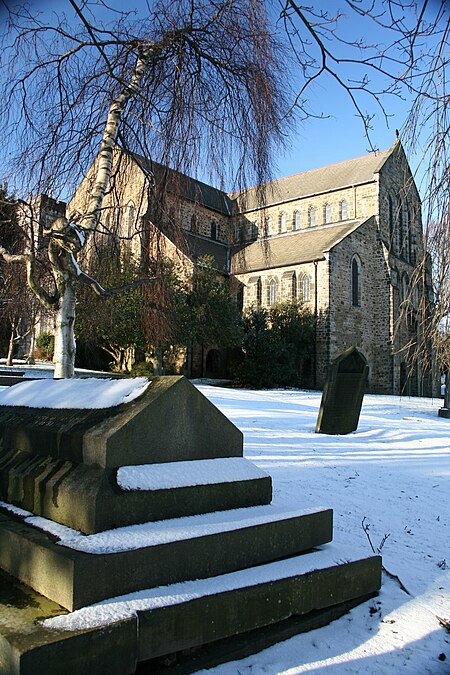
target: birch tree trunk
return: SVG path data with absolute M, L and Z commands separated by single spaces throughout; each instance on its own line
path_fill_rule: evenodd
M 76 279 L 69 273 L 64 275 L 63 288 L 56 317 L 55 328 L 54 360 L 55 364 L 54 375 L 54 379 L 73 377 L 75 368 L 75 360 L 76 346 L 74 333 L 75 313 L 75 289 Z
M 15 322 L 12 322 L 11 329 L 10 342 L 9 340 L 8 352 L 6 362 L 6 366 L 12 366 L 13 364 L 13 360 L 14 340 L 15 336 L 16 326 Z
M 98 165 L 97 174 L 86 213 L 79 224 L 68 223 L 66 219 L 59 219 L 52 231 L 56 234 L 49 252 L 60 297 L 56 316 L 54 361 L 55 365 L 54 378 L 70 378 L 74 376 L 76 347 L 74 330 L 75 318 L 75 287 L 81 273 L 74 257 L 85 244 L 87 238 L 97 227 L 104 196 L 110 179 L 114 151 L 121 119 L 129 100 L 137 93 L 141 81 L 147 69 L 153 50 L 150 46 L 143 54 L 137 57 L 135 68 L 129 83 L 124 88 L 122 92 L 110 105 L 98 157 Z
M 34 325 L 31 331 L 30 344 L 30 345 L 28 354 L 26 362 L 29 365 L 35 365 L 35 354 L 36 336 L 36 332 L 35 327 Z M 33 320 L 34 322 L 34 318 L 33 316 Z

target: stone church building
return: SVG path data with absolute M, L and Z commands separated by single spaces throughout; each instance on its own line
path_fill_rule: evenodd
M 281 301 L 295 299 L 308 305 L 316 318 L 314 383 L 319 389 L 323 386 L 329 363 L 352 344 L 361 350 L 369 364 L 369 391 L 381 393 L 408 393 L 414 395 L 432 395 L 436 378 L 417 362 L 411 369 L 409 356 L 419 337 L 416 313 L 420 302 L 431 297 L 429 287 L 410 285 L 417 263 L 423 259 L 423 242 L 420 198 L 401 143 L 398 139 L 389 149 L 273 181 L 267 185 L 264 207 L 258 202 L 256 187 L 231 195 L 174 171 L 164 175 L 167 198 L 165 211 L 156 215 L 152 200 L 164 173 L 160 167 L 137 155 L 127 155 L 114 189 L 105 199 L 103 223 L 109 232 L 114 222 L 130 249 L 139 256 L 144 245 L 189 267 L 201 256 L 212 255 L 220 273 L 234 275 L 242 284 L 244 310 L 252 305 L 266 307 Z M 92 177 L 89 172 L 69 206 L 69 211 L 82 210 Z M 182 224 L 181 236 L 173 222 Z M 153 176 L 153 185 L 149 186 L 148 175 Z

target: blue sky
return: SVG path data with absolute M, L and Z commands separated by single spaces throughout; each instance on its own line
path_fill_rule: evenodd
M 370 145 L 364 133 L 363 125 L 346 93 L 333 82 L 330 77 L 322 77 L 308 92 L 309 105 L 316 115 L 324 115 L 323 119 L 310 118 L 298 123 L 287 143 L 288 149 L 285 153 L 278 153 L 276 164 L 272 168 L 274 177 L 284 176 L 363 155 L 370 150 Z M 372 99 L 363 95 L 360 100 L 363 109 L 375 115 L 372 121 L 371 143 L 378 149 L 385 149 L 395 141 L 395 129 L 401 130 L 408 114 L 409 102 L 392 97 L 383 101 L 386 113 L 390 116 L 388 123 L 380 110 Z M 350 40 L 362 38 L 368 42 L 378 44 L 389 37 L 386 31 L 378 32 L 374 23 L 358 19 L 354 12 L 346 8 L 345 0 L 322 0 L 315 3 L 315 8 L 320 7 L 332 11 L 341 8 L 345 14 L 340 25 L 344 35 Z M 34 9 L 38 8 L 44 13 L 63 10 L 69 18 L 74 12 L 67 0 L 32 0 L 31 5 Z M 145 11 L 145 0 L 129 0 L 126 5 L 119 0 L 110 0 L 108 4 L 119 9 L 130 9 L 135 6 Z M 278 11 L 278 2 L 273 0 L 270 5 L 273 12 Z M 410 160 L 414 170 L 416 162 L 413 156 Z M 294 70 L 291 77 L 296 78 Z

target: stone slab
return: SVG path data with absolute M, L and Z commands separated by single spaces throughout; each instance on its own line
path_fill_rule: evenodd
M 99 628 L 74 631 L 58 631 L 46 629 L 39 623 L 42 619 L 64 613 L 64 609 L 55 603 L 42 596 L 0 571 L 0 675 L 71 675 L 90 674 L 127 675 L 135 672 L 137 657 L 137 621 L 134 617 Z
M 439 409 L 438 410 L 438 415 L 439 417 L 449 419 L 450 417 L 450 409 L 443 407 Z
M 66 410 L 0 406 L 0 436 L 2 449 L 34 453 L 78 464 L 82 463 L 95 465 L 105 468 L 116 468 L 120 466 L 220 457 L 243 456 L 243 433 L 184 377 L 180 376 L 154 377 L 144 394 L 131 402 L 107 409 L 80 409 Z
M 190 675 L 204 669 L 212 669 L 222 664 L 248 657 L 283 641 L 300 634 L 323 627 L 342 616 L 358 605 L 376 596 L 377 592 L 366 595 L 320 610 L 315 610 L 305 615 L 295 615 L 285 620 L 246 632 L 209 643 L 200 647 L 195 647 L 168 655 L 144 661 L 139 662 L 136 671 L 136 675 L 168 675 Z
M 139 645 L 138 660 L 140 661 L 187 649 L 282 621 L 294 615 L 304 615 L 357 598 L 363 598 L 378 591 L 381 585 L 381 557 L 375 556 L 364 559 L 340 564 L 300 575 L 203 597 L 190 601 L 146 611 L 138 611 L 139 631 Z M 320 551 L 309 555 L 320 555 Z
M 307 629 L 322 625 L 379 590 L 381 578 L 381 560 L 377 555 L 369 558 L 336 565 L 268 583 L 249 586 L 149 610 L 138 610 L 138 617 L 80 631 L 48 630 L 39 621 L 65 612 L 60 607 L 0 573 L 0 675 L 73 675 L 77 673 L 124 675 L 134 672 L 137 660 L 142 661 L 202 645 L 240 633 L 254 631 L 294 617 L 303 617 L 301 622 Z M 165 590 L 170 598 L 170 587 Z M 321 556 L 319 551 L 311 555 Z
M 249 567 L 307 551 L 332 540 L 332 510 L 327 509 L 302 515 L 268 521 L 257 525 L 247 525 L 244 520 L 236 529 L 216 532 L 188 539 L 178 539 L 157 545 L 115 553 L 94 554 L 76 550 L 56 544 L 55 537 L 9 515 L 0 514 L 0 567 L 36 590 L 69 610 L 73 610 L 109 597 L 147 588 L 192 579 L 209 577 Z
M 117 469 L 105 470 L 93 465 L 77 464 L 32 453 L 0 451 L 0 500 L 82 532 L 88 534 L 133 524 L 199 514 L 213 511 L 255 506 L 270 503 L 272 496 L 271 478 L 261 472 L 261 477 L 257 479 L 155 490 L 122 490 L 117 483 Z

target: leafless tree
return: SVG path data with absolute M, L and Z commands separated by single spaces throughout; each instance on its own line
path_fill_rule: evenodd
M 62 215 L 49 224 L 42 237 L 32 231 L 22 252 L 12 253 L 0 242 L 0 252 L 5 262 L 26 266 L 28 283 L 44 306 L 56 309 L 55 377 L 71 377 L 74 366 L 75 287 L 78 281 L 88 282 L 99 295 L 106 291 L 80 269 L 76 259 L 91 234 L 99 227 L 103 200 L 111 180 L 114 152 L 119 144 L 128 151 L 136 151 L 165 165 L 195 174 L 201 161 L 210 173 L 222 176 L 224 167 L 234 167 L 233 182 L 251 179 L 261 184 L 268 178 L 272 148 L 280 141 L 286 107 L 280 56 L 261 0 L 160 0 L 151 4 L 145 17 L 137 18 L 133 12 L 118 12 L 111 23 L 111 12 L 103 0 L 87 4 L 69 0 L 78 21 L 67 21 L 62 13 L 52 13 L 50 20 L 34 15 L 26 6 L 8 11 L 9 22 L 2 41 L 3 96 L 0 102 L 0 118 L 6 144 L 15 157 L 8 164 L 8 180 L 30 193 L 58 196 L 75 188 L 96 157 L 96 172 L 86 212 Z M 44 240 L 46 244 L 51 282 L 40 284 L 37 273 L 38 248 Z
M 407 153 L 417 161 L 416 179 L 423 195 L 423 213 L 424 231 L 423 254 L 418 260 L 410 281 L 409 302 L 404 302 L 398 324 L 411 324 L 411 313 L 416 327 L 404 350 L 411 369 L 419 359 L 423 366 L 430 369 L 436 357 L 442 369 L 448 372 L 450 368 L 449 312 L 450 304 L 449 268 L 450 262 L 450 161 L 449 150 L 450 128 L 450 94 L 448 89 L 450 56 L 450 8 L 444 0 L 346 0 L 341 11 L 330 9 L 323 4 L 302 5 L 295 0 L 280 0 L 282 22 L 301 71 L 301 81 L 295 104 L 305 116 L 310 114 L 308 92 L 319 79 L 336 84 L 349 98 L 362 124 L 371 151 L 377 149 L 372 136 L 372 123 L 375 115 L 381 115 L 389 123 L 390 102 L 393 96 L 407 101 L 409 112 L 399 133 Z
M 370 129 L 375 112 L 389 120 L 390 97 L 401 97 L 411 101 L 411 115 L 401 134 L 412 152 L 422 144 L 429 162 L 428 222 L 438 222 L 437 232 L 448 231 L 447 93 L 446 84 L 449 15 L 444 0 L 345 0 L 343 12 L 329 9 L 328 3 L 303 5 L 295 0 L 279 0 L 278 5 L 260 0 L 160 0 L 147 4 L 150 10 L 143 18 L 132 12 L 115 12 L 114 22 L 104 0 L 86 4 L 68 0 L 79 21 L 76 27 L 60 13 L 53 25 L 24 9 L 9 12 L 10 23 L 3 42 L 2 63 L 6 95 L 0 102 L 0 117 L 8 151 L 14 147 L 14 163 L 9 163 L 8 176 L 33 193 L 46 192 L 55 197 L 73 192 L 96 157 L 98 170 L 87 209 L 82 214 L 69 214 L 50 225 L 47 238 L 53 285 L 36 289 L 42 301 L 59 309 L 59 336 L 67 323 L 70 329 L 57 354 L 70 354 L 69 363 L 73 364 L 74 282 L 87 280 L 99 294 L 105 291 L 80 271 L 75 261 L 87 238 L 99 225 L 104 195 L 113 178 L 112 156 L 117 145 L 194 176 L 201 165 L 205 174 L 230 187 L 264 183 L 268 177 L 272 150 L 282 141 L 283 124 L 288 124 L 292 111 L 304 117 L 330 112 L 311 109 L 309 92 L 319 80 L 336 83 L 349 97 L 362 123 L 371 150 L 376 149 Z M 29 282 L 33 285 L 33 254 L 25 250 Z M 436 320 L 433 334 L 436 344 L 443 320 Z M 428 258 L 423 259 L 421 277 L 423 283 Z M 71 375 L 70 364 L 56 372 Z M 429 322 L 429 306 L 422 321 L 424 328 Z M 287 86 L 285 75 L 290 75 L 292 89 Z M 430 128 L 428 144 L 422 133 Z M 151 188 L 155 183 L 150 171 L 148 179 Z M 375 33 L 373 43 L 363 37 Z M 278 21 L 273 27 L 266 14 Z

